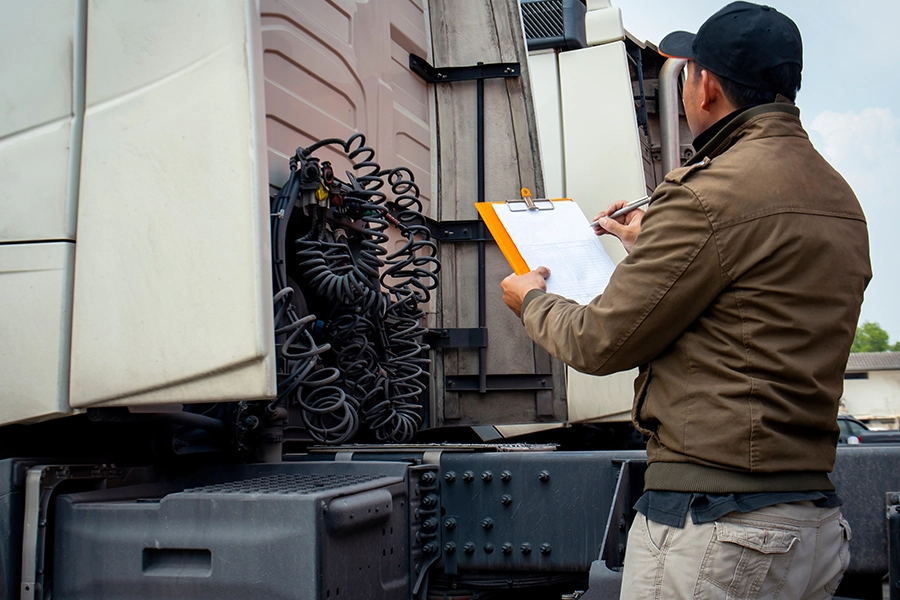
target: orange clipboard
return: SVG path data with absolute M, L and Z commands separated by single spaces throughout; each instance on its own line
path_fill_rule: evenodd
M 552 210 L 554 201 L 571 201 L 571 198 L 558 198 L 550 200 L 546 199 L 532 200 L 529 188 L 522 188 L 522 199 L 499 202 L 481 202 L 475 203 L 475 207 L 487 226 L 495 241 L 516 275 L 523 275 L 531 270 L 517 248 L 497 214 L 496 210 L 513 210 L 511 207 L 522 203 L 522 207 L 515 210 Z

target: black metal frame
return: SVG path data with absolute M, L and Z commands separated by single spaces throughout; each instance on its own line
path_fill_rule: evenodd
M 482 220 L 441 222 L 428 219 L 427 223 L 435 239 L 444 242 L 476 242 L 478 246 L 478 328 L 445 328 L 431 333 L 427 339 L 432 347 L 451 348 L 479 348 L 478 372 L 476 376 L 446 377 L 447 391 L 476 391 L 483 394 L 489 391 L 512 390 L 552 390 L 552 374 L 533 374 L 488 376 L 486 362 L 487 337 L 486 316 L 486 297 L 485 242 L 493 240 Z M 476 136 L 477 154 L 477 202 L 485 202 L 484 111 L 484 79 L 520 77 L 521 72 L 520 64 L 515 62 L 487 64 L 480 62 L 473 66 L 436 68 L 418 55 L 409 54 L 409 69 L 430 84 L 475 80 L 477 88 Z M 473 378 L 478 385 L 472 384 Z
M 889 572 L 889 596 L 890 600 L 900 600 L 900 492 L 892 492 L 887 494 L 888 542 Z

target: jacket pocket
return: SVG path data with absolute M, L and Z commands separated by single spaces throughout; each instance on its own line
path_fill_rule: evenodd
M 694 598 L 701 599 L 723 598 L 752 600 L 758 598 L 765 582 L 767 592 L 782 585 L 788 573 L 789 561 L 788 553 L 799 539 L 799 529 L 783 525 L 762 527 L 725 522 L 715 522 L 715 533 L 710 540 L 703 558 L 694 591 Z M 773 560 L 778 560 L 778 565 L 766 582 L 767 576 L 773 567 Z
M 632 421 L 636 429 L 640 432 L 648 436 L 653 435 L 654 432 L 648 424 L 641 422 L 640 414 L 646 399 L 649 389 L 652 377 L 652 368 L 648 364 L 645 369 L 641 371 L 634 381 L 635 395 L 632 411 Z

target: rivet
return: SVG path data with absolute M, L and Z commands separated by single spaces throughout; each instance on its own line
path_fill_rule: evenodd
M 486 543 L 484 546 L 484 553 L 489 554 L 493 553 L 494 549 L 494 545 L 490 543 Z
M 545 483 L 549 481 L 550 479 L 550 475 L 549 471 L 545 470 L 542 470 L 539 474 L 539 479 L 540 481 Z

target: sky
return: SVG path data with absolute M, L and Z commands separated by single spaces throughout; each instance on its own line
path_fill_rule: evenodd
M 804 45 L 802 86 L 797 98 L 802 121 L 815 147 L 844 177 L 855 191 L 865 212 L 869 229 L 871 259 L 874 276 L 866 292 L 860 320 L 877 322 L 889 333 L 891 343 L 900 341 L 900 185 L 893 178 L 900 176 L 900 57 L 894 41 L 900 17 L 900 3 L 896 0 L 773 0 L 767 3 L 793 19 L 800 29 Z M 695 32 L 707 18 L 728 2 L 724 0 L 612 0 L 613 5 L 622 9 L 625 28 L 637 38 L 656 43 L 669 32 L 679 30 Z

